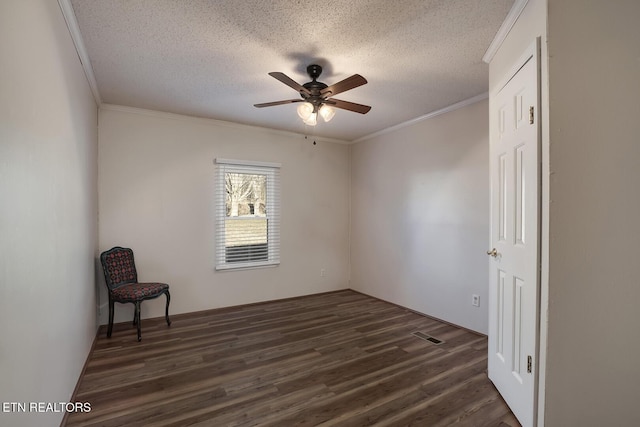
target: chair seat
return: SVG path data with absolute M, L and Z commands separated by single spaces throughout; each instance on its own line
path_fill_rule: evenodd
M 145 299 L 157 297 L 169 289 L 169 285 L 162 283 L 132 283 L 117 287 L 111 290 L 112 297 L 117 301 L 122 302 L 133 302 Z

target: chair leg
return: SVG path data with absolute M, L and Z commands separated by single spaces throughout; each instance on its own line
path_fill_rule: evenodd
M 132 325 L 135 326 L 136 326 L 138 319 L 138 311 L 139 309 L 138 304 L 134 304 L 135 306 L 134 314 L 133 319 Z
M 107 336 L 109 338 L 111 337 L 113 328 L 114 312 L 114 302 L 110 297 L 109 300 L 109 318 Z
M 165 318 L 168 326 L 172 325 L 171 324 L 171 323 L 168 312 L 169 308 L 170 300 L 170 294 L 168 290 L 165 292 L 166 296 L 166 301 Z
M 138 342 L 142 341 L 141 340 L 141 331 L 140 312 L 140 306 L 141 302 L 137 300 L 135 304 L 136 308 L 136 316 L 137 332 Z

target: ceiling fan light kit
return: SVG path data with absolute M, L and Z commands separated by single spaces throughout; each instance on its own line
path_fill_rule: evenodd
M 280 101 L 258 104 L 253 105 L 258 108 L 302 102 L 297 109 L 298 114 L 305 124 L 312 126 L 317 125 L 318 115 L 326 122 L 330 121 L 335 115 L 335 108 L 366 114 L 372 108 L 369 106 L 340 100 L 330 97 L 367 83 L 366 79 L 360 75 L 356 74 L 333 85 L 329 86 L 316 80 L 322 72 L 322 67 L 316 64 L 312 64 L 307 67 L 307 72 L 313 80 L 302 85 L 296 82 L 283 73 L 277 72 L 272 72 L 268 74 L 297 91 L 300 95 L 302 99 L 295 99 Z
M 302 119 L 304 123 L 311 126 L 315 126 L 317 123 L 318 114 L 325 122 L 329 122 L 335 115 L 335 109 L 326 104 L 321 105 L 317 111 L 313 104 L 309 102 L 304 102 L 298 106 L 297 109 L 298 116 Z

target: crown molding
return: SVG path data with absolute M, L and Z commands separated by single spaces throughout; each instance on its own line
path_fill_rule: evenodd
M 515 1 L 507 16 L 503 22 L 496 35 L 483 56 L 482 61 L 489 64 L 504 41 L 515 23 L 524 9 L 528 2 L 528 0 L 515 0 Z
M 72 39 L 89 85 L 96 103 L 99 107 L 102 103 L 94 73 L 82 38 L 77 20 L 72 6 L 70 0 L 58 0 L 58 3 Z
M 357 139 L 352 141 L 352 143 L 356 143 L 371 139 L 375 137 L 395 131 L 415 124 L 435 117 L 470 105 L 486 99 L 488 98 L 488 93 L 484 93 L 467 99 L 435 111 L 401 123 L 384 129 Z
M 310 138 L 316 141 L 340 144 L 349 144 L 349 141 L 344 140 L 304 134 L 258 126 L 243 124 L 232 122 L 209 118 L 192 116 L 133 107 L 104 103 L 100 105 L 100 110 L 115 111 L 166 119 L 197 123 L 201 124 L 225 127 L 248 131 L 253 131 L 266 132 L 272 134 L 291 137 L 297 137 Z

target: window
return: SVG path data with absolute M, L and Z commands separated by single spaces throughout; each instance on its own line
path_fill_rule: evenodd
M 280 212 L 279 199 L 280 195 L 279 164 L 221 159 L 216 159 L 217 173 L 216 198 L 216 269 L 226 269 L 255 267 L 279 264 L 279 255 L 280 231 L 279 224 Z

